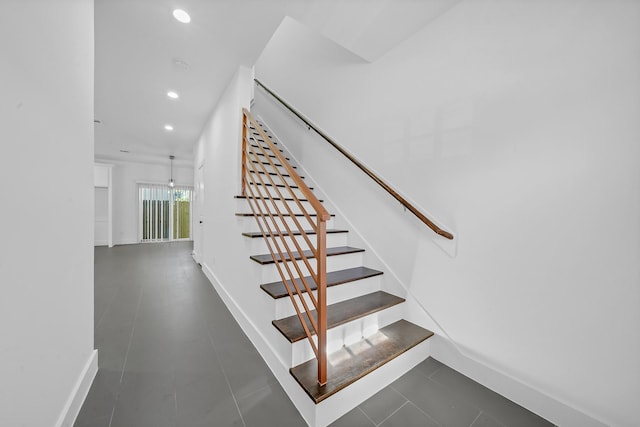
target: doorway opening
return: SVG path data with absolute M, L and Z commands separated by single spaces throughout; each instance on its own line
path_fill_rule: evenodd
M 167 185 L 159 184 L 139 184 L 139 242 L 161 242 L 192 239 L 192 212 L 191 205 L 193 188 L 185 186 L 176 186 L 172 188 Z

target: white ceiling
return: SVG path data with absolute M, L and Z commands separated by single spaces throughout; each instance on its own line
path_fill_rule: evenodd
M 176 164 L 191 164 L 193 156 L 193 148 L 220 95 L 240 65 L 252 66 L 284 17 L 290 16 L 332 39 L 367 60 L 375 60 L 462 0 L 95 0 L 95 118 L 102 123 L 95 125 L 95 157 L 105 160 L 127 160 L 147 162 L 168 162 L 168 155 L 176 155 Z M 191 16 L 191 22 L 184 25 L 173 18 L 172 11 L 177 8 L 185 9 Z M 176 100 L 169 99 L 166 94 L 171 89 L 181 96 Z M 170 132 L 164 130 L 164 124 L 173 124 L 174 130 Z

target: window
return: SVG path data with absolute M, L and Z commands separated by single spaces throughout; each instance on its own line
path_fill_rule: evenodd
M 153 242 L 191 239 L 191 209 L 192 187 L 184 187 L 178 186 L 171 188 L 167 185 L 155 184 L 139 184 L 139 237 L 141 242 Z
M 191 239 L 191 210 L 192 188 L 175 188 L 172 190 L 173 210 L 173 234 L 172 236 L 174 240 L 183 239 Z

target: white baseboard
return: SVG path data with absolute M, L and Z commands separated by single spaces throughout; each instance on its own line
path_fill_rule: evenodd
M 140 242 L 139 240 L 134 238 L 135 239 L 123 238 L 125 239 L 114 240 L 113 244 L 116 245 L 126 245 L 139 244 Z
M 441 336 L 435 337 L 432 348 L 432 357 L 455 370 L 538 415 L 559 426 L 566 427 L 607 427 L 608 425 L 579 410 L 568 405 L 522 382 L 515 378 L 479 362 L 463 354 L 454 347 L 451 342 Z
M 87 396 L 98 370 L 98 349 L 92 350 L 92 352 L 77 380 L 54 427 L 72 427 Z

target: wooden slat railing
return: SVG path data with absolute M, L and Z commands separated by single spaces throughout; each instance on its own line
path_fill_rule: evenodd
M 398 201 L 408 210 L 413 213 L 416 217 L 437 234 L 451 240 L 454 238 L 453 234 L 442 229 L 421 212 L 392 187 L 345 149 L 338 144 L 316 126 L 308 119 L 257 79 L 255 79 L 256 84 L 267 92 L 271 96 L 302 121 L 342 154 Z
M 326 222 L 330 219 L 330 215 L 274 144 L 271 139 L 247 110 L 243 109 L 242 164 L 242 193 L 246 198 L 291 301 L 318 361 L 318 381 L 321 386 L 327 383 L 326 337 L 327 331 L 326 305 Z M 308 224 L 317 236 L 314 244 L 300 222 Z M 302 215 L 302 220 L 298 220 L 290 204 L 284 199 L 291 199 Z M 316 284 L 316 297 L 312 291 L 312 287 L 305 277 L 307 273 Z M 305 198 L 312 207 L 310 213 L 301 200 Z M 310 250 L 312 257 L 306 255 L 304 250 Z M 297 279 L 302 283 L 304 290 L 299 286 Z M 296 238 L 295 233 L 301 235 L 301 239 Z M 305 290 L 310 303 L 304 297 Z M 315 309 L 316 317 L 311 314 Z M 294 251 L 299 255 L 297 260 Z M 310 258 L 316 259 L 313 264 Z M 313 339 L 315 334 L 317 342 Z M 293 223 L 288 223 L 287 218 Z

